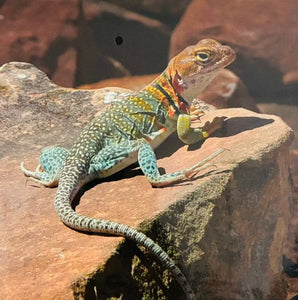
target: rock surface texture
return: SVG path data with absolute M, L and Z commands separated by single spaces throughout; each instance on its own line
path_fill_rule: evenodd
M 181 144 L 174 135 L 158 150 L 159 164 L 169 172 L 190 166 L 220 148 L 228 149 L 214 160 L 214 165 L 191 181 L 164 188 L 152 188 L 138 169 L 127 170 L 109 180 L 97 184 L 86 190 L 77 209 L 82 214 L 114 220 L 136 227 L 146 220 L 141 227 L 161 245 L 176 257 L 177 262 L 189 279 L 199 299 L 285 299 L 285 287 L 281 272 L 281 257 L 283 240 L 287 234 L 289 218 L 289 206 L 292 200 L 291 184 L 289 178 L 289 147 L 293 134 L 289 127 L 277 116 L 259 114 L 240 108 L 209 111 L 196 126 L 219 115 L 227 117 L 223 129 L 199 146 L 188 147 Z M 122 239 L 117 237 L 86 235 L 69 229 L 58 220 L 53 208 L 55 189 L 37 188 L 35 184 L 27 183 L 18 166 L 22 160 L 28 168 L 35 168 L 41 147 L 52 145 L 70 146 L 83 126 L 99 111 L 106 107 L 99 99 L 99 90 L 92 91 L 66 89 L 52 84 L 43 73 L 29 64 L 11 63 L 0 68 L 1 144 L 0 176 L 2 200 L 0 206 L 2 220 L 0 224 L 0 246 L 1 298 L 6 299 L 74 299 L 93 299 L 95 294 L 119 297 L 121 293 L 128 299 L 140 299 L 143 294 L 147 300 L 155 290 L 151 282 L 154 275 L 145 273 L 140 265 L 135 262 L 132 269 L 129 253 L 135 248 L 128 243 L 121 244 L 115 253 L 117 245 Z M 166 276 L 170 283 L 171 290 L 177 291 L 175 284 Z
M 288 237 L 285 243 L 284 251 L 284 266 L 288 274 L 286 278 L 288 286 L 288 300 L 293 299 L 291 298 L 298 294 L 298 287 L 297 276 L 298 268 L 297 270 L 298 258 L 297 236 L 298 222 L 298 149 L 291 151 L 291 169 L 292 177 L 294 185 L 294 197 L 293 205 L 291 210 L 292 212 L 292 216 L 290 224 L 289 229 Z

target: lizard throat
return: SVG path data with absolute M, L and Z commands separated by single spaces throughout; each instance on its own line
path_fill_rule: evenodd
M 183 89 L 181 89 L 181 96 L 187 101 L 191 101 L 199 95 L 213 80 L 217 75 L 219 71 L 218 69 L 218 71 L 214 71 L 209 73 L 206 73 L 200 76 L 194 76 L 187 78 L 187 77 L 183 79 Z

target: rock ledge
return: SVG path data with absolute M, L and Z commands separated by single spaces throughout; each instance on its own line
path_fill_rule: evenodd
M 220 114 L 228 117 L 222 130 L 204 142 L 201 147 L 189 147 L 181 145 L 174 134 L 158 151 L 159 165 L 170 172 L 190 166 L 220 148 L 228 149 L 213 161 L 215 165 L 192 181 L 170 187 L 153 189 L 138 170 L 127 170 L 108 180 L 94 186 L 85 192 L 77 209 L 81 213 L 91 216 L 114 220 L 136 227 L 146 220 L 150 220 L 142 228 L 175 257 L 178 263 L 189 279 L 199 299 L 283 299 L 285 294 L 280 264 L 282 243 L 287 231 L 289 216 L 289 204 L 292 200 L 291 187 L 289 179 L 289 147 L 293 134 L 291 130 L 279 117 L 254 113 L 244 109 L 224 109 L 211 111 L 202 119 L 202 123 Z M 35 168 L 40 148 L 50 144 L 71 145 L 79 130 L 96 112 L 105 106 L 97 99 L 98 91 L 79 91 L 59 87 L 39 76 L 33 67 L 22 68 L 18 65 L 8 64 L 0 69 L 0 103 L 2 107 L 3 124 L 10 123 L 1 136 L 3 156 L 0 161 L 1 195 L 1 233 L 0 266 L 3 299 L 70 299 L 82 297 L 92 299 L 92 294 L 118 296 L 121 291 L 129 299 L 138 299 L 143 295 L 156 297 L 156 284 L 152 284 L 152 274 L 147 272 L 134 260 L 132 278 L 130 259 L 135 250 L 131 242 L 120 245 L 115 255 L 111 257 L 122 238 L 89 235 L 85 235 L 65 227 L 55 215 L 52 203 L 56 189 L 35 188 L 30 184 L 24 185 L 25 179 L 18 167 L 23 160 L 28 168 Z M 170 285 L 172 291 L 179 293 L 173 281 Z M 165 272 L 164 280 L 171 280 Z M 26 73 L 26 77 L 17 76 L 21 73 Z M 157 265 L 158 275 L 162 274 Z M 22 132 L 27 127 L 30 131 Z

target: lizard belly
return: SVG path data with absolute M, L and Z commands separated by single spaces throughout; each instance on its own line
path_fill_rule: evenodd
M 168 128 L 160 134 L 158 134 L 150 141 L 149 142 L 150 146 L 154 149 L 155 149 L 169 137 L 176 129 L 171 127 L 169 128 Z
M 120 171 L 138 162 L 138 149 L 134 150 L 134 151 L 127 153 L 127 156 L 108 169 L 102 170 L 97 171 L 99 172 L 93 172 L 91 173 L 85 178 L 84 183 L 86 183 L 95 179 L 101 178 L 105 178 L 115 174 Z M 154 149 L 156 148 L 163 142 L 175 131 L 175 126 L 170 126 L 172 127 L 167 128 L 167 130 L 161 130 L 154 132 L 149 135 L 146 136 L 146 138 L 152 148 Z
M 138 161 L 138 151 L 134 151 L 134 152 L 129 153 L 127 157 L 117 163 L 112 167 L 109 169 L 100 171 L 97 177 L 101 178 L 105 178 L 115 174 L 120 171 L 134 164 Z

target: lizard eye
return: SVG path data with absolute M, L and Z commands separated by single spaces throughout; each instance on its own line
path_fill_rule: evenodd
M 197 52 L 196 55 L 197 59 L 201 62 L 205 63 L 210 61 L 212 59 L 213 55 L 211 53 L 207 52 Z

